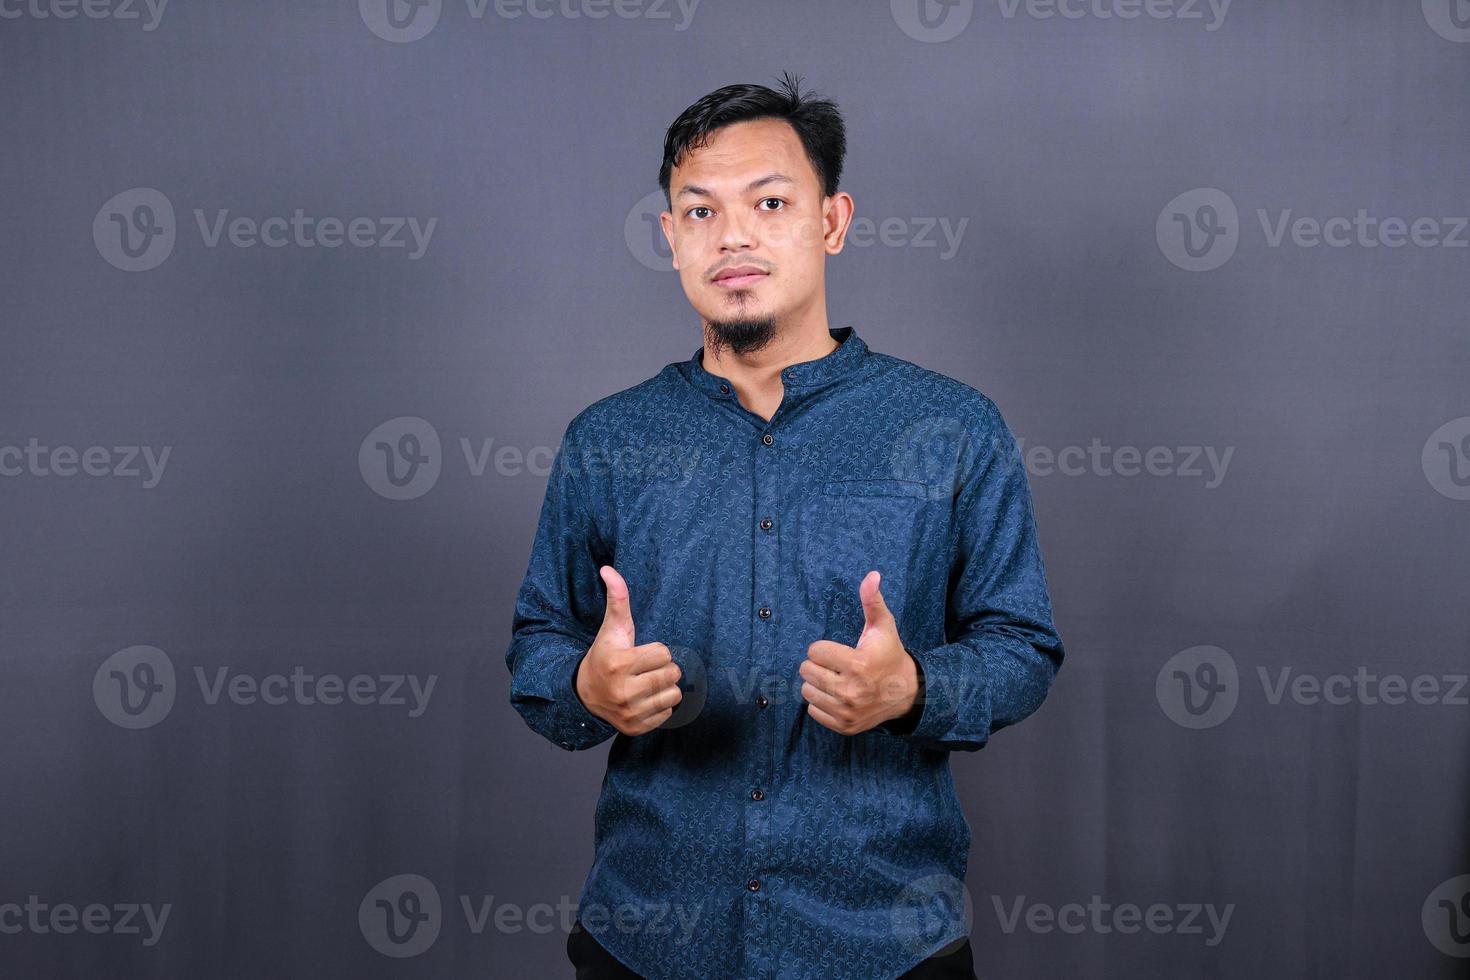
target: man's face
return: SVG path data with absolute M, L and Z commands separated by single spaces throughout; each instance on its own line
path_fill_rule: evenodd
M 659 217 L 687 298 L 719 339 L 731 344 L 738 352 L 763 346 L 780 323 L 801 317 L 823 297 L 825 255 L 839 253 L 851 214 L 851 198 L 842 192 L 825 199 L 817 176 L 794 129 L 782 119 L 758 119 L 731 124 L 712 132 L 706 145 L 687 152 L 670 174 L 671 209 Z M 736 269 L 746 269 L 750 275 L 731 275 Z

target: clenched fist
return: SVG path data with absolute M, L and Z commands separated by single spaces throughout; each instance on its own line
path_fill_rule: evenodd
M 580 665 L 575 680 L 575 690 L 588 710 L 626 735 L 633 736 L 651 731 L 668 719 L 683 696 L 677 685 L 682 674 L 667 646 L 659 641 L 635 646 L 635 630 L 626 582 L 611 565 L 604 565 L 598 570 L 606 586 L 605 614 L 599 632 Z
M 913 708 L 920 691 L 919 665 L 902 644 L 895 620 L 880 591 L 881 574 L 874 569 L 860 582 L 859 591 L 865 618 L 864 628 L 855 647 L 823 639 L 812 642 L 798 671 L 805 681 L 800 691 L 809 704 L 808 714 L 822 725 L 844 735 L 858 734 L 891 719 L 903 717 Z

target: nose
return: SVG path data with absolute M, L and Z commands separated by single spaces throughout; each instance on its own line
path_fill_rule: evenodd
M 741 251 L 753 248 L 755 244 L 754 227 L 755 215 L 736 210 L 725 214 L 721 228 L 720 245 L 723 252 Z

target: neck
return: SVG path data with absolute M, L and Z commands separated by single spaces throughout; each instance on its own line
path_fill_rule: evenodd
M 737 354 L 727 348 L 718 346 L 708 326 L 704 328 L 705 368 L 711 372 L 730 378 L 738 389 L 758 389 L 769 385 L 779 387 L 779 372 L 788 365 L 819 359 L 833 352 L 839 345 L 832 336 L 826 322 L 814 321 L 792 329 L 778 328 L 770 343 L 758 350 Z

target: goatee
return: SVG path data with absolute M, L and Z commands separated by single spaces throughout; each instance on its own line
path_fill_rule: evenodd
M 715 350 L 728 349 L 738 356 L 760 350 L 771 342 L 776 333 L 776 322 L 774 316 L 764 316 L 725 320 L 710 320 L 706 322 L 709 343 Z

